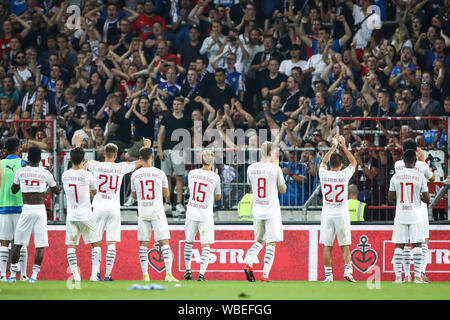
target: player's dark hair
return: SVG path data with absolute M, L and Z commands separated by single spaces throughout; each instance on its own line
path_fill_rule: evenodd
M 147 161 L 152 157 L 153 153 L 152 149 L 148 147 L 141 147 L 139 151 L 140 157 L 141 157 L 143 161 Z
M 402 145 L 404 153 L 405 152 L 408 150 L 413 150 L 415 152 L 417 148 L 417 144 L 415 140 L 411 138 L 408 138 L 404 140 Z
M 410 165 L 414 164 L 416 161 L 416 154 L 415 150 L 409 149 L 405 151 L 403 157 L 404 163 Z
M 33 146 L 28 149 L 28 161 L 33 164 L 39 163 L 41 159 L 41 150 L 40 148 L 36 146 Z
M 330 158 L 330 167 L 333 168 L 339 168 L 343 163 L 343 158 L 341 154 L 337 153 L 333 153 Z
M 84 159 L 85 152 L 84 152 L 83 148 L 79 147 L 75 147 L 77 148 L 72 149 L 70 153 L 71 159 L 73 165 L 77 165 L 81 164 Z
M 12 154 L 16 153 L 18 148 L 20 144 L 20 140 L 16 137 L 10 137 L 6 139 L 5 143 L 5 147 L 7 151 L 8 154 Z

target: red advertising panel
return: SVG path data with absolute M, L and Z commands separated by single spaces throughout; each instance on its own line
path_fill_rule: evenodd
M 247 227 L 243 230 L 242 226 L 225 226 L 230 230 L 216 230 L 215 234 L 216 242 L 211 247 L 210 259 L 206 275 L 208 280 L 246 280 L 243 271 L 245 254 L 253 242 L 253 231 Z M 308 244 L 309 230 L 284 230 L 284 242 L 276 246 L 275 260 L 272 267 L 270 276 L 274 280 L 308 280 L 308 261 L 309 249 Z M 123 280 L 137 280 L 142 279 L 142 275 L 139 257 L 139 244 L 137 240 L 136 226 L 127 226 L 126 230 L 122 230 L 121 242 L 117 244 L 116 250 L 117 254 L 112 275 L 112 279 Z M 63 226 L 49 230 L 49 241 L 50 247 L 45 249 L 45 254 L 38 279 L 44 280 L 66 280 L 72 275 L 68 266 L 65 242 L 65 231 Z M 171 230 L 171 238 L 170 243 L 174 258 L 172 270 L 175 277 L 182 280 L 185 269 L 184 260 L 184 229 Z M 150 278 L 156 280 L 163 280 L 165 276 L 165 267 L 161 252 L 157 243 L 152 240 L 149 250 L 149 270 Z M 91 248 L 80 241 L 80 246 L 77 247 L 77 260 L 81 273 L 82 279 L 89 279 L 91 271 Z M 200 241 L 195 240 L 192 261 L 192 268 L 195 280 L 200 266 L 201 245 Z M 256 278 L 261 278 L 264 262 L 264 248 L 258 256 L 258 262 L 254 265 Z M 31 241 L 29 246 L 28 275 L 30 274 L 35 250 Z M 101 271 L 104 276 L 105 266 L 106 244 L 103 243 Z
M 393 253 L 396 246 L 391 242 L 392 236 L 392 231 L 387 228 L 383 230 L 370 230 L 368 225 L 365 230 L 352 230 L 352 243 L 350 247 L 351 257 L 355 279 L 360 281 L 365 280 L 374 275 L 375 272 L 379 272 L 381 277 L 380 281 L 393 281 L 395 277 L 393 269 Z M 430 241 L 428 255 L 427 275 L 431 281 L 450 281 L 450 234 L 449 230 L 430 230 Z M 333 274 L 334 280 L 343 280 L 344 266 L 342 251 L 335 240 L 332 255 Z M 324 280 L 323 253 L 323 245 L 319 244 L 318 251 L 318 280 Z M 414 264 L 411 259 L 411 272 L 414 272 Z

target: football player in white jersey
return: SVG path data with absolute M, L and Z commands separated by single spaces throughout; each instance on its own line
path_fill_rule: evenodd
M 416 152 L 416 160 L 415 169 L 422 173 L 429 182 L 434 182 L 435 177 L 430 167 L 424 160 L 424 155 L 422 150 L 417 147 L 417 143 L 414 139 L 408 138 L 403 141 L 403 152 L 409 149 Z M 424 237 L 424 241 L 422 244 L 422 264 L 421 277 L 423 281 L 430 282 L 426 274 L 427 259 L 429 239 L 429 225 L 428 208 L 426 203 L 422 202 L 420 211 L 422 215 Z M 403 249 L 403 264 L 405 275 L 405 282 L 411 282 L 410 268 L 411 254 L 411 247 L 408 243 Z M 400 160 L 395 163 L 395 172 L 404 169 L 405 165 L 403 160 Z
M 349 181 L 354 174 L 357 163 L 356 159 L 347 148 L 344 136 L 335 135 L 332 140 L 332 147 L 323 158 L 319 170 L 319 174 L 323 199 L 323 204 L 321 216 L 320 233 L 320 243 L 324 244 L 323 258 L 325 277 L 324 283 L 333 282 L 332 261 L 332 250 L 335 237 L 337 237 L 338 243 L 343 253 L 344 267 L 344 279 L 351 282 L 356 282 L 352 274 L 352 269 L 350 251 L 349 247 L 351 243 L 350 218 L 348 208 L 348 187 Z M 334 152 L 339 144 L 350 163 L 345 169 L 342 169 L 344 160 L 342 155 Z M 327 166 L 328 162 L 330 163 L 330 171 Z
M 428 192 L 427 181 L 423 174 L 415 169 L 416 159 L 416 151 L 409 149 L 404 152 L 403 159 L 405 164 L 405 168 L 395 173 L 391 178 L 388 196 L 389 203 L 396 203 L 396 207 L 393 230 L 392 241 L 396 246 L 394 253 L 394 265 L 395 279 L 394 283 L 402 283 L 402 273 L 403 249 L 406 244 L 411 243 L 413 248 L 412 252 L 414 264 L 415 283 L 427 283 L 421 279 L 422 249 L 421 245 L 424 241 L 423 224 L 422 214 L 420 210 L 422 201 L 426 203 L 430 201 Z
M 148 273 L 148 247 L 153 231 L 155 241 L 158 241 L 160 250 L 162 253 L 165 265 L 166 275 L 165 280 L 169 282 L 179 282 L 172 274 L 173 255 L 169 243 L 170 235 L 169 228 L 164 208 L 163 198 L 168 196 L 169 192 L 167 177 L 162 170 L 153 167 L 153 150 L 149 147 L 142 147 L 139 152 L 141 161 L 143 166 L 131 174 L 131 187 L 132 197 L 138 201 L 138 228 L 137 239 L 140 243 L 139 252 L 139 257 L 143 274 L 143 280 L 149 283 L 150 279 Z
M 271 282 L 269 275 L 274 259 L 276 242 L 283 242 L 283 232 L 281 212 L 278 193 L 284 194 L 287 189 L 281 168 L 273 163 L 275 159 L 277 151 L 273 143 L 269 142 L 264 142 L 261 146 L 261 161 L 250 165 L 247 170 L 247 178 L 250 188 L 253 193 L 253 199 L 251 212 L 254 220 L 253 224 L 255 236 L 255 241 L 248 251 L 245 260 L 244 272 L 248 281 L 252 282 L 256 281 L 253 271 L 253 264 L 263 246 L 266 245 L 266 249 L 264 257 L 264 266 L 262 280 L 264 282 Z
M 187 207 L 185 225 L 185 232 L 186 240 L 184 250 L 184 255 L 186 270 L 184 276 L 187 281 L 192 279 L 191 265 L 192 251 L 196 234 L 199 233 L 202 250 L 201 254 L 200 273 L 199 271 L 198 281 L 206 281 L 204 276 L 209 262 L 210 246 L 215 241 L 214 234 L 214 217 L 213 213 L 214 201 L 221 200 L 221 183 L 219 175 L 211 170 L 214 162 L 214 153 L 210 150 L 202 150 L 202 168 L 191 170 L 188 175 L 189 199 Z
M 84 165 L 84 150 L 80 147 L 75 147 L 70 153 L 72 164 L 72 168 L 65 171 L 62 175 L 62 183 L 67 201 L 66 236 L 65 243 L 68 246 L 67 251 L 67 257 L 70 268 L 72 272 L 74 281 L 80 281 L 81 279 L 77 263 L 76 248 L 78 246 L 81 235 L 85 244 L 91 244 L 92 248 L 91 259 L 92 257 L 91 281 L 98 281 L 97 274 L 99 269 L 101 237 L 92 210 L 91 201 L 96 193 L 96 188 L 94 176 L 91 172 L 85 170 Z
M 56 194 L 60 194 L 60 189 L 51 173 L 46 169 L 39 166 L 41 159 L 41 151 L 39 147 L 33 146 L 28 149 L 28 160 L 31 165 L 20 168 L 16 173 L 11 189 L 14 194 L 21 190 L 24 204 L 22 213 L 18 221 L 14 236 L 14 243 L 11 254 L 11 274 L 7 282 L 16 282 L 16 273 L 20 272 L 19 262 L 20 250 L 22 246 L 28 246 L 31 234 L 33 232 L 33 238 L 36 250 L 34 263 L 32 269 L 32 275 L 29 280 L 30 283 L 36 283 L 38 275 L 44 254 L 44 248 L 48 246 L 47 218 L 47 214 L 45 206 L 45 193 L 48 186 Z
M 133 162 L 115 162 L 118 154 L 118 147 L 112 143 L 108 143 L 104 148 L 105 162 L 89 161 L 87 166 L 88 170 L 92 172 L 96 181 L 97 192 L 92 202 L 93 211 L 101 237 L 106 230 L 107 253 L 106 254 L 106 268 L 104 281 L 112 281 L 111 274 L 114 264 L 116 256 L 116 243 L 120 242 L 121 230 L 120 199 L 120 191 L 123 178 L 124 175 L 133 171 L 143 165 L 140 160 Z M 151 142 L 149 139 L 143 138 L 145 147 L 151 147 Z M 98 280 L 101 280 L 100 273 L 97 273 Z M 100 262 L 101 260 L 101 252 L 100 254 Z

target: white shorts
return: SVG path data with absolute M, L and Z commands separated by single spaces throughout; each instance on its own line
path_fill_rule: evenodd
M 419 243 L 423 243 L 424 241 L 423 222 L 421 221 L 414 224 L 402 224 L 394 222 L 392 238 L 392 242 L 396 244 L 405 244 L 412 243 L 410 244 Z
M 103 234 L 106 230 L 106 241 L 116 242 L 120 242 L 121 236 L 121 219 L 120 208 L 114 211 L 104 211 L 94 208 L 93 212 L 101 239 L 103 236 Z
M 23 209 L 17 224 L 15 232 L 14 241 L 15 244 L 24 246 L 28 246 L 31 235 L 33 233 L 35 248 L 39 248 L 48 247 L 47 217 L 47 213 L 44 205 L 24 205 Z
M 214 227 L 214 220 L 208 221 L 197 221 L 186 219 L 185 224 L 185 234 L 186 242 L 193 243 L 195 238 L 198 231 L 200 235 L 200 244 L 212 244 L 215 242 Z
M 255 241 L 259 241 L 263 240 L 267 243 L 276 242 L 281 242 L 284 240 L 283 235 L 283 230 L 281 216 L 277 216 L 269 219 L 254 219 L 253 225 L 254 229 Z
M 85 221 L 66 221 L 66 235 L 65 244 L 68 245 L 74 246 L 79 244 L 80 237 L 82 236 L 85 244 L 95 243 L 101 241 L 101 236 L 97 226 L 95 218 Z
M 429 223 L 428 208 L 427 206 L 423 201 L 420 209 L 422 213 L 423 223 L 423 233 L 424 239 L 429 239 Z
M 349 215 L 345 215 L 338 217 L 330 217 L 322 214 L 320 228 L 320 242 L 326 246 L 333 247 L 334 242 L 336 236 L 338 241 L 339 246 L 344 246 L 351 245 L 350 219 Z
M 0 240 L 12 241 L 14 238 L 14 234 L 17 224 L 18 221 L 20 217 L 20 214 L 0 214 Z
M 147 242 L 151 240 L 152 232 L 153 230 L 154 234 L 154 241 L 159 241 L 163 240 L 170 239 L 170 233 L 168 224 L 167 219 L 165 214 L 159 214 L 159 219 L 149 220 L 142 220 L 139 216 L 138 223 L 137 240 L 143 242 Z

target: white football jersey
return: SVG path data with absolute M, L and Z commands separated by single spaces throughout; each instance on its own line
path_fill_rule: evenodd
M 325 215 L 329 217 L 340 217 L 345 215 L 349 215 L 348 206 L 348 184 L 355 171 L 353 166 L 350 165 L 341 171 L 334 171 L 328 170 L 322 167 L 319 168 L 319 175 L 323 200 L 322 215 Z
M 136 192 L 138 204 L 138 215 L 144 220 L 154 220 L 159 218 L 159 215 L 165 214 L 163 200 L 163 188 L 168 188 L 168 182 L 167 177 L 163 171 L 154 167 L 142 167 L 131 174 L 131 191 Z
M 271 163 L 257 162 L 249 166 L 247 170 L 247 180 L 252 189 L 253 194 L 252 211 L 251 209 L 252 214 L 255 219 L 268 219 L 276 215 L 281 215 L 279 199 L 278 194 L 279 194 L 278 187 L 284 185 L 285 182 L 281 168 Z
M 114 211 L 120 209 L 120 192 L 123 176 L 128 173 L 134 171 L 136 166 L 134 162 L 122 162 L 118 163 L 108 162 L 88 161 L 88 170 L 93 173 L 96 183 L 97 191 L 92 204 L 97 210 Z
M 215 195 L 221 194 L 221 181 L 219 175 L 210 170 L 196 169 L 190 171 L 188 175 L 189 199 L 186 211 L 186 218 L 195 221 L 210 221 L 214 219 L 213 210 Z
M 96 190 L 95 178 L 91 172 L 84 170 L 80 170 L 68 169 L 62 175 L 62 182 L 67 202 L 67 221 L 85 221 L 90 220 L 93 216 L 90 197 L 90 190 Z
M 389 191 L 396 191 L 396 213 L 394 222 L 404 224 L 413 224 L 421 221 L 421 194 L 424 192 L 428 192 L 427 181 L 424 176 L 424 175 L 414 168 L 406 168 L 399 171 L 392 176 L 390 183 Z
M 36 167 L 26 166 L 19 169 L 16 173 L 14 179 L 14 184 L 20 185 L 20 189 L 22 193 L 32 193 L 36 192 L 38 193 L 42 193 L 46 192 L 48 186 L 51 187 L 56 187 L 56 182 L 53 176 L 46 168 L 42 167 Z
M 427 180 L 430 180 L 433 175 L 433 173 L 431 169 L 427 163 L 423 161 L 416 161 L 415 168 L 413 168 L 417 170 L 423 174 Z M 405 169 L 405 165 L 403 160 L 400 160 L 395 163 L 395 172 Z

